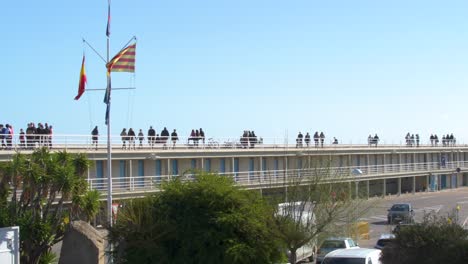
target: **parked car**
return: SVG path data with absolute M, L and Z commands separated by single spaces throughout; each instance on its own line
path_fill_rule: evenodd
M 397 204 L 393 204 L 391 208 L 389 210 L 388 208 L 387 222 L 388 224 L 399 223 L 412 223 L 414 220 L 414 212 L 412 207 L 410 203 L 399 203 Z
M 326 239 L 321 245 L 318 250 L 317 255 L 317 264 L 320 264 L 328 253 L 338 249 L 342 249 L 359 248 L 358 244 L 351 238 L 345 237 L 334 237 L 336 238 L 331 237 L 331 238 Z
M 381 254 L 381 250 L 377 249 L 357 248 L 351 249 L 342 249 L 333 251 L 327 254 L 324 259 L 322 263 L 325 264 L 381 264 L 380 258 Z
M 393 234 L 382 234 L 378 240 L 377 241 L 375 246 L 373 247 L 376 249 L 381 249 L 386 246 L 386 245 L 390 243 L 395 239 L 395 235 Z

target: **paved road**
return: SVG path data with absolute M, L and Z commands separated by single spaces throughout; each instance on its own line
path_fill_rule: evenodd
M 371 200 L 376 206 L 369 213 L 362 217 L 362 220 L 370 223 L 370 240 L 359 240 L 360 247 L 373 247 L 382 233 L 391 233 L 395 225 L 387 225 L 387 210 L 395 203 L 408 202 L 412 204 L 414 209 L 416 222 L 421 221 L 425 213 L 432 211 L 446 215 L 454 210 L 458 204 L 460 206 L 460 210 L 458 214 L 459 223 L 468 227 L 468 187 L 467 187 L 437 192 L 433 192 L 412 194 L 404 194 L 400 196 L 389 196 L 384 199 L 376 198 Z

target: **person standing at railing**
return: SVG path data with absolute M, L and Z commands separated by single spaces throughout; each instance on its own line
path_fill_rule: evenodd
M 132 147 L 135 151 L 135 135 L 136 137 L 134 130 L 131 128 L 129 128 L 127 136 L 128 136 L 129 145 L 129 149 L 132 149 Z
M 416 147 L 419 147 L 420 139 L 419 134 L 417 134 L 415 135 L 416 143 Z
M 33 127 L 33 123 L 29 123 L 27 128 L 26 131 L 26 138 L 27 142 L 26 143 L 28 149 L 32 149 L 34 145 L 34 135 L 35 129 Z
M 92 130 L 91 134 L 92 136 L 92 146 L 95 146 L 96 151 L 98 148 L 98 136 L 99 138 L 98 126 L 94 126 L 96 127 Z
M 320 135 L 320 139 L 321 147 L 323 148 L 324 143 L 325 139 L 325 136 L 323 132 L 321 132 Z
M 163 144 L 163 148 L 166 149 L 167 147 L 167 141 L 169 138 L 169 133 L 166 127 L 164 127 L 164 128 L 161 132 L 160 137 L 161 135 L 161 140 Z
M 433 133 L 432 135 L 431 133 L 430 138 L 431 146 L 434 146 L 434 141 L 435 141 Z
M 11 150 L 12 148 L 13 129 L 12 125 L 6 124 L 6 137 L 7 149 Z
M 297 137 L 296 140 L 296 148 L 301 148 L 303 143 L 302 144 L 303 140 L 303 136 L 301 132 L 299 132 Z
M 126 128 L 123 128 L 122 132 L 120 134 L 122 142 L 122 149 L 126 149 L 127 133 Z
M 148 143 L 149 143 L 151 150 L 154 146 L 156 137 L 156 133 L 152 126 L 151 125 L 148 131 Z
M 198 145 L 200 138 L 200 134 L 199 130 L 195 130 L 195 146 L 198 147 Z
M 309 146 L 311 139 L 309 132 L 307 132 L 305 136 L 305 139 L 306 147 L 310 147 Z
M 199 132 L 200 134 L 200 139 L 202 140 L 203 146 L 205 143 L 205 133 L 201 127 Z
M 47 124 L 49 123 L 45 123 L 44 132 L 43 130 L 44 136 L 44 145 L 47 147 L 51 148 L 51 127 Z
M 254 131 L 252 131 L 250 135 L 250 148 L 254 148 L 256 143 L 257 143 L 257 136 L 256 136 Z
M 140 149 L 143 148 L 144 135 L 142 131 L 142 129 L 140 129 L 138 134 L 139 146 Z
M 435 134 L 434 137 L 435 146 L 437 146 L 439 142 L 439 140 L 437 134 Z
M 6 129 L 3 124 L 0 124 L 0 135 L 1 145 L 2 149 L 7 147 L 7 146 L 5 142 L 5 135 Z
M 25 131 L 24 133 L 23 129 L 20 129 L 19 137 L 20 147 L 22 149 L 24 149 L 26 147 L 25 136 Z
M 179 140 L 178 137 L 176 130 L 175 128 L 171 134 L 171 140 L 173 144 L 173 149 L 175 149 L 176 142 Z
M 318 147 L 319 145 L 319 134 L 317 130 L 314 135 L 314 139 L 315 147 Z

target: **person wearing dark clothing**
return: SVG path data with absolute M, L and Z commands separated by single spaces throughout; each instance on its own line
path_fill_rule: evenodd
M 24 149 L 26 147 L 25 136 L 25 131 L 24 133 L 23 129 L 20 129 L 19 137 L 20 147 L 22 149 Z
M 435 146 L 437 146 L 439 142 L 438 136 L 435 134 L 434 137 Z
M 138 135 L 139 144 L 139 148 L 143 148 L 144 135 L 142 131 L 142 129 L 140 129 Z
M 126 149 L 127 133 L 126 128 L 123 128 L 123 129 L 120 134 L 122 142 L 122 149 Z
M 305 136 L 305 139 L 306 147 L 310 147 L 309 146 L 311 139 L 309 132 L 307 132 Z
M 254 131 L 252 131 L 250 135 L 250 148 L 254 148 L 256 143 L 257 143 L 257 136 L 256 136 Z
M 322 131 L 320 134 L 320 143 L 322 148 L 323 148 L 325 137 L 324 133 Z
M 5 130 L 6 134 L 5 135 L 6 139 L 7 149 L 12 149 L 13 130 L 12 126 L 11 126 L 8 124 L 6 124 L 6 132 Z
M 135 149 L 135 137 L 136 135 L 133 129 L 131 127 L 128 131 L 127 137 L 128 139 L 129 145 L 129 149 Z
M 152 126 L 151 125 L 148 131 L 148 142 L 150 146 L 150 148 L 154 148 L 153 147 L 155 143 L 155 141 L 156 133 Z
M 333 143 L 331 143 L 337 145 L 338 143 L 338 139 L 337 139 L 334 137 Z
M 173 149 L 175 149 L 176 142 L 179 140 L 178 137 L 176 130 L 175 128 L 171 134 L 171 140 L 173 143 Z
M 430 138 L 431 146 L 434 146 L 434 143 L 435 139 L 433 135 L 431 134 Z
M 188 139 L 188 143 L 189 145 L 191 140 L 192 142 L 192 144 L 195 145 L 195 140 L 196 136 L 195 131 L 196 130 L 192 129 Z
M 32 123 L 29 123 L 27 128 L 26 131 L 26 144 L 28 149 L 32 149 L 34 146 L 34 134 L 35 130 Z
M 420 141 L 419 134 L 416 134 L 415 136 L 416 142 L 416 147 L 420 147 L 419 146 Z
M 5 134 L 6 128 L 2 125 L 4 124 L 0 124 L 0 137 L 2 150 L 4 148 L 6 148 L 7 144 L 6 146 L 5 139 Z
M 166 127 L 163 127 L 165 128 L 161 131 L 160 138 L 162 142 L 160 143 L 163 143 L 163 148 L 167 148 L 167 144 L 166 146 L 167 141 L 169 138 L 169 133 Z
M 98 126 L 94 126 L 96 127 L 92 130 L 91 134 L 92 136 L 92 146 L 95 146 L 96 151 L 98 148 L 98 136 L 99 138 Z
M 299 132 L 297 137 L 296 140 L 296 148 L 301 148 L 303 144 L 303 136 L 301 132 Z
M 240 140 L 242 148 L 247 148 L 247 147 L 249 143 L 248 139 L 249 133 L 246 129 L 240 139 Z
M 318 130 L 316 133 L 315 131 L 314 138 L 315 147 L 318 147 L 319 145 L 319 135 Z
M 373 139 L 374 142 L 376 147 L 377 147 L 379 140 L 379 138 L 377 134 L 376 133 Z
M 201 127 L 199 131 L 200 137 L 200 139 L 202 140 L 203 146 L 205 143 L 205 134 L 203 130 L 202 129 Z
M 200 138 L 200 134 L 199 130 L 195 130 L 195 146 L 199 147 L 198 146 L 198 145 Z

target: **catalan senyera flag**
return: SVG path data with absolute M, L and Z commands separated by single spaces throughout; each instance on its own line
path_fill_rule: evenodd
M 133 43 L 120 51 L 120 52 L 111 59 L 107 65 L 107 68 L 109 72 L 135 72 L 135 63 L 136 47 L 136 43 Z
M 85 87 L 87 80 L 85 69 L 85 55 L 83 55 L 82 64 L 80 74 L 79 82 L 78 93 L 76 97 L 73 99 L 77 100 L 80 98 L 85 91 Z

